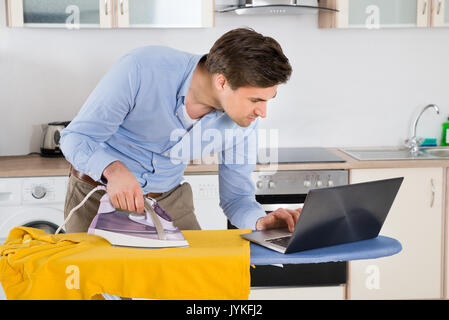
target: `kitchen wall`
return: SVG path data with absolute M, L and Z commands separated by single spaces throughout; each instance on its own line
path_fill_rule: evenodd
M 438 116 L 430 110 L 425 113 L 418 129 L 419 136 L 440 138 L 441 124 L 449 115 L 449 29 L 334 30 L 318 29 L 316 15 L 290 16 L 239 16 L 232 14 L 216 15 L 216 27 L 209 29 L 168 29 L 76 30 L 54 29 L 0 29 L 0 156 L 26 154 L 39 151 L 42 123 L 71 120 L 102 76 L 119 57 L 135 47 L 147 45 L 164 45 L 195 53 L 206 53 L 219 36 L 233 28 L 247 26 L 278 40 L 290 60 L 294 70 L 290 81 L 279 88 L 277 97 L 268 104 L 268 117 L 261 122 L 261 128 L 280 130 L 280 147 L 326 146 L 394 146 L 402 143 L 410 134 L 412 122 L 422 108 L 429 103 L 439 104 L 442 113 Z

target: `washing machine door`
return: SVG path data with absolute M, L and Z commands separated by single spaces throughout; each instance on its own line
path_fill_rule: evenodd
M 59 226 L 49 221 L 34 221 L 24 225 L 25 227 L 29 227 L 43 230 L 44 231 L 48 234 L 55 234 L 55 233 Z M 60 231 L 60 233 L 63 233 L 63 231 Z
M 41 229 L 48 233 L 54 234 L 56 230 L 64 221 L 64 215 L 63 210 L 50 207 L 46 207 L 4 207 L 0 208 L 0 238 L 7 238 L 10 230 L 16 227 L 21 226 L 31 227 Z

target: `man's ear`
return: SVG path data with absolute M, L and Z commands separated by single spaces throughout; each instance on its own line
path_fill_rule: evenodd
M 225 76 L 222 74 L 218 73 L 214 75 L 214 84 L 217 90 L 221 91 L 225 89 L 225 87 L 227 84 L 227 80 Z

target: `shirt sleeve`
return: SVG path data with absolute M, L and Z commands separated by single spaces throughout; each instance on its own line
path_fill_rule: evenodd
M 250 229 L 254 230 L 257 220 L 266 215 L 265 211 L 255 198 L 255 186 L 251 179 L 251 174 L 255 168 L 256 164 L 257 150 L 257 126 L 255 126 L 251 132 L 239 143 L 232 147 L 232 152 L 228 149 L 221 152 L 221 162 L 219 165 L 219 184 L 220 206 L 232 224 L 238 228 Z
M 134 106 L 140 80 L 136 61 L 132 55 L 124 55 L 100 81 L 87 100 L 77 115 L 61 133 L 60 147 L 66 159 L 78 170 L 88 175 L 96 181 L 105 182 L 101 178 L 104 169 L 111 163 L 118 160 L 103 147 L 102 143 L 108 140 L 117 130 Z

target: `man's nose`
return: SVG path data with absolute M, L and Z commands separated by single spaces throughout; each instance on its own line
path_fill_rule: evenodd
M 262 118 L 265 118 L 266 116 L 266 103 L 262 104 L 260 106 L 256 107 L 254 113 L 258 116 Z

